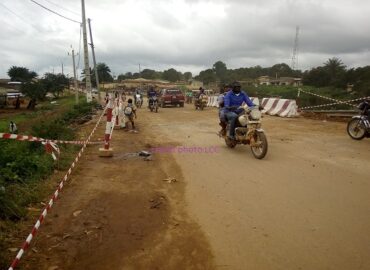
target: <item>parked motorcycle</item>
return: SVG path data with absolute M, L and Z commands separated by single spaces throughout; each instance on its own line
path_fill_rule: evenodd
M 159 106 L 158 104 L 158 100 L 156 96 L 153 97 L 149 98 L 148 102 L 149 104 L 149 108 L 151 112 L 155 111 L 157 114 Z
M 208 101 L 208 97 L 204 94 L 202 94 L 196 99 L 195 100 L 195 107 L 196 111 L 198 109 L 203 110 L 205 108 Z
M 360 115 L 355 116 L 348 122 L 347 127 L 347 132 L 349 136 L 353 139 L 358 140 L 360 140 L 366 137 L 370 137 L 370 115 L 369 117 L 370 106 L 369 102 L 365 101 L 361 103 L 358 107 L 361 111 Z
M 244 110 L 239 116 L 236 121 L 235 134 L 235 140 L 229 139 L 229 122 L 227 125 L 227 133 L 219 136 L 224 137 L 225 142 L 228 147 L 233 148 L 238 144 L 250 145 L 254 157 L 258 159 L 262 159 L 266 156 L 268 148 L 268 142 L 264 131 L 261 127 L 261 120 L 262 116 L 261 111 L 257 108 L 250 108 L 246 105 L 239 107 Z

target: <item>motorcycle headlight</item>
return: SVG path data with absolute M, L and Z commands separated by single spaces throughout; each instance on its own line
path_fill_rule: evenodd
M 254 121 L 259 120 L 261 119 L 261 113 L 258 109 L 254 109 L 250 112 L 250 116 L 251 120 L 256 120 Z

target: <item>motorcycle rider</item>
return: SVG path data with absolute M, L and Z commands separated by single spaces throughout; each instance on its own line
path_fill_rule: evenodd
M 199 99 L 201 95 L 205 95 L 205 91 L 201 86 L 199 89 L 199 92 L 196 96 L 197 99 Z
M 199 105 L 200 107 L 200 102 L 201 102 L 200 98 L 202 95 L 206 95 L 205 92 L 205 91 L 201 86 L 199 89 L 199 93 L 196 94 L 195 99 L 195 105 L 197 110 Z
M 224 84 L 222 88 L 220 90 L 220 95 L 218 96 L 219 114 L 219 118 L 220 120 L 219 125 L 221 126 L 221 130 L 219 131 L 219 135 L 222 136 L 226 135 L 226 131 L 227 123 L 225 116 L 224 99 L 225 96 L 228 91 L 231 90 L 231 89 L 229 84 Z
M 236 81 L 232 83 L 232 91 L 227 92 L 227 93 L 224 98 L 225 115 L 228 122 L 229 121 L 230 122 L 229 133 L 229 137 L 231 140 L 235 140 L 235 129 L 236 121 L 239 115 L 243 110 L 238 108 L 245 102 L 249 107 L 254 107 L 256 106 L 251 100 L 247 94 L 243 91 L 241 91 L 241 86 L 239 82 Z
M 149 89 L 148 93 L 147 91 L 148 101 L 148 108 L 150 103 L 153 99 L 153 98 L 157 96 L 158 95 L 156 90 L 155 90 L 153 86 L 152 85 Z

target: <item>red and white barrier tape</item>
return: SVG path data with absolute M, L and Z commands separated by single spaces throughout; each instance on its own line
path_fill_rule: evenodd
M 20 141 L 40 142 L 49 142 L 59 144 L 70 144 L 83 145 L 87 142 L 85 141 L 73 141 L 57 140 L 53 140 L 36 137 L 35 137 L 28 135 L 23 135 L 4 133 L 0 133 L 0 139 L 12 139 Z M 89 142 L 86 144 L 91 145 L 103 144 L 105 142 L 101 141 L 102 142 L 97 141 L 99 142 Z
M 302 92 L 308 94 L 328 100 L 336 102 L 332 105 L 337 104 L 344 104 L 355 107 L 357 106 L 349 102 L 357 101 L 355 100 L 342 101 L 338 100 L 332 98 L 320 95 L 310 92 L 303 90 L 300 87 L 298 90 L 298 98 L 301 91 Z M 304 107 L 300 109 L 303 109 L 307 107 Z M 366 99 L 365 97 L 364 99 Z
M 41 142 L 45 147 L 46 152 L 52 155 L 53 159 L 56 160 L 58 159 L 60 154 L 60 150 L 58 146 L 55 143 L 51 142 Z M 58 157 L 54 154 L 57 153 Z
M 370 95 L 369 97 L 358 98 L 356 99 L 344 101 L 340 101 L 333 103 L 318 105 L 312 106 L 308 106 L 300 108 L 302 110 L 314 108 L 317 108 L 330 106 L 342 104 L 347 104 L 347 102 L 354 102 L 363 100 L 370 99 Z M 352 104 L 350 104 L 355 107 L 357 106 Z
M 105 112 L 106 108 L 105 108 L 102 114 L 99 118 L 94 128 L 88 137 L 75 159 L 72 163 L 69 169 L 60 183 L 57 189 L 50 200 L 47 205 L 42 212 L 40 216 L 34 226 L 31 232 L 26 239 L 16 256 L 8 270 L 14 270 L 24 253 L 29 247 L 32 240 L 36 235 L 41 224 L 57 198 L 63 187 L 68 178 L 72 172 L 72 170 L 81 157 L 86 147 L 92 136 L 95 132 Z

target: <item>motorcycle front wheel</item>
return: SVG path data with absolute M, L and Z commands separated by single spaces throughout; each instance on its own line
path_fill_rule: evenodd
M 366 130 L 363 124 L 362 123 L 361 119 L 353 119 L 349 121 L 347 125 L 347 132 L 348 134 L 352 139 L 359 140 L 363 139 L 366 135 Z
M 265 132 L 259 132 L 257 131 L 254 135 L 254 141 L 255 141 L 254 145 L 251 145 L 251 150 L 255 158 L 259 159 L 263 159 L 266 156 L 268 148 L 268 144 L 266 136 L 264 133 Z

